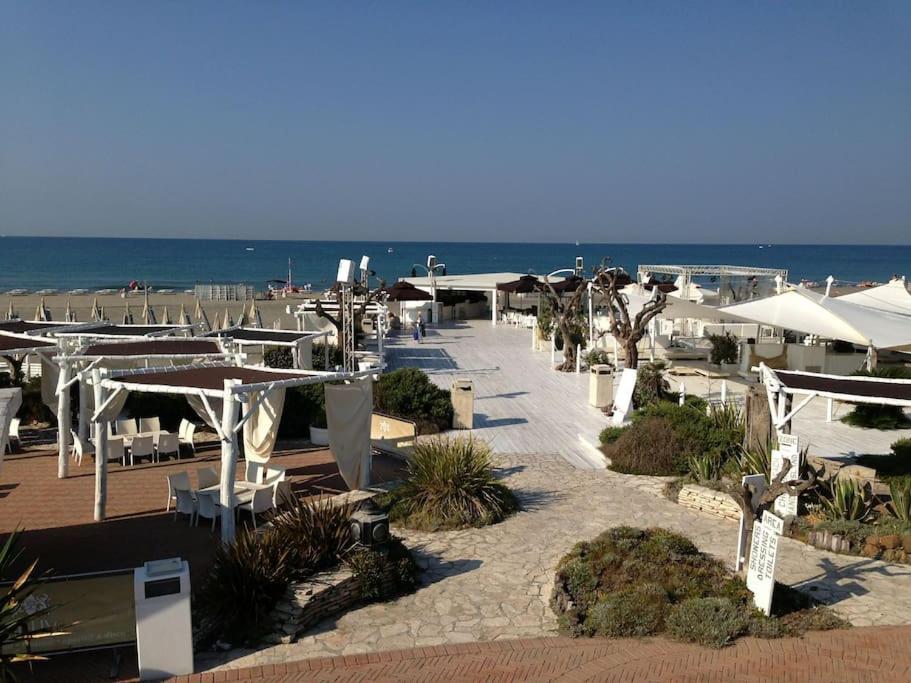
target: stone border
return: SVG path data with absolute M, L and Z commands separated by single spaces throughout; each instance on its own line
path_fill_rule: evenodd
M 682 506 L 696 511 L 703 512 L 731 520 L 739 523 L 741 510 L 737 502 L 727 493 L 694 484 L 685 484 L 680 489 L 677 496 L 677 503 Z

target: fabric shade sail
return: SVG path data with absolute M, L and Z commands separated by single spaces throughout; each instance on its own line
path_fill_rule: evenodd
M 390 286 L 384 290 L 388 301 L 432 301 L 433 297 L 430 293 L 416 287 L 409 282 L 401 280 Z
M 801 287 L 789 287 L 786 291 L 772 296 L 723 307 L 717 310 L 760 323 L 879 349 L 911 350 L 911 321 L 908 316 L 864 306 L 839 298 L 833 298 L 818 294 Z
M 243 433 L 244 450 L 245 456 L 248 461 L 263 463 L 267 462 L 273 453 L 283 412 L 285 397 L 285 388 L 278 388 L 266 393 L 260 392 L 252 392 L 249 397 L 252 406 L 257 406 L 244 424 Z
M 885 285 L 861 290 L 853 293 L 838 297 L 838 301 L 861 305 L 866 307 L 888 312 L 911 316 L 911 295 L 908 291 L 905 278 L 895 278 Z
M 741 316 L 735 315 L 724 309 L 708 306 L 670 295 L 666 295 L 667 307 L 659 314 L 666 319 L 684 319 L 721 320 L 735 322 L 741 322 L 748 319 Z M 628 311 L 631 316 L 635 315 L 642 309 L 645 304 L 653 298 L 653 293 L 635 284 L 622 289 L 621 293 L 627 297 L 628 303 Z

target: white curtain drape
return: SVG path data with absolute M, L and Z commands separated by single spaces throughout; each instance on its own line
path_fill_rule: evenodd
M 199 417 L 211 428 L 218 431 L 209 413 L 206 409 L 201 395 L 187 394 L 186 397 L 189 404 Z M 208 401 L 216 418 L 220 419 L 223 407 L 223 399 L 215 399 L 208 396 Z M 219 430 L 221 425 L 219 423 Z
M 297 345 L 297 368 L 308 370 L 313 370 L 312 355 L 312 339 L 306 339 L 301 341 Z
M 97 422 L 105 423 L 113 421 L 120 415 L 129 396 L 129 390 L 121 389 L 112 394 L 108 394 L 107 401 L 113 395 L 113 399 L 109 401 L 102 411 L 95 416 Z
M 245 458 L 249 461 L 264 463 L 268 461 L 274 449 L 283 411 L 285 395 L 285 388 L 271 390 L 253 412 L 249 419 L 244 424 L 243 433 Z M 250 406 L 260 399 L 262 392 L 253 392 L 249 394 Z
M 371 456 L 371 448 L 370 435 L 373 404 L 372 397 L 372 380 L 366 379 L 347 384 L 334 385 L 330 384 L 325 385 L 326 408 L 330 449 L 338 465 L 342 477 L 350 490 L 364 488 L 370 484 Z
M 57 363 L 43 354 L 37 354 L 40 360 L 41 366 L 41 395 L 42 401 L 55 416 L 57 415 L 58 405 L 58 399 L 56 395 L 57 387 L 59 379 L 60 368 Z

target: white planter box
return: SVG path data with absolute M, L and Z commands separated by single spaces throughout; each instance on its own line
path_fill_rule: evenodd
M 322 446 L 329 446 L 328 429 L 316 427 L 311 425 L 309 428 L 310 436 L 310 441 L 313 445 Z

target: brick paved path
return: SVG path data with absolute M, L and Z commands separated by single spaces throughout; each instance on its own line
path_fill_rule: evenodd
M 907 645 L 911 627 L 874 627 L 844 631 L 812 633 L 802 638 L 771 640 L 743 639 L 726 649 L 714 650 L 657 639 L 625 640 L 546 638 L 442 646 L 319 659 L 202 674 L 177 679 L 177 683 L 216 683 L 220 681 L 260 681 L 274 683 L 322 681 L 732 681 L 757 681 L 788 680 L 834 682 L 875 680 L 880 683 L 911 680 L 911 649 Z

